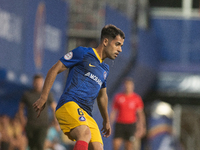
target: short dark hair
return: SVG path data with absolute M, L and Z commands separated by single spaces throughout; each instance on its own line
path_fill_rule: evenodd
M 44 78 L 43 75 L 38 73 L 39 74 L 35 74 L 33 77 L 33 80 L 41 78 Z
M 105 38 L 113 38 L 113 39 L 118 35 L 120 35 L 121 38 L 125 39 L 125 35 L 123 31 L 115 26 L 116 25 L 109 24 L 105 26 L 104 26 L 101 32 L 101 41 Z

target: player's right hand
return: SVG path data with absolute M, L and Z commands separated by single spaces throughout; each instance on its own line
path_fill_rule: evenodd
M 38 111 L 37 118 L 40 116 L 42 110 L 45 108 L 46 102 L 44 102 L 44 100 L 40 98 L 33 104 L 34 111 L 35 110 L 37 113 Z

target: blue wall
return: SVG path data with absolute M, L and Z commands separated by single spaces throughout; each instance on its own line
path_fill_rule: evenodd
M 17 0 L 0 0 L 0 47 L 0 83 L 0 107 L 2 107 L 0 113 L 7 113 L 13 117 L 17 109 L 17 102 L 20 100 L 22 92 L 26 89 L 32 87 L 32 78 L 35 73 L 41 73 L 45 76 L 52 65 L 56 63 L 58 59 L 64 55 L 66 50 L 65 46 L 67 41 L 66 33 L 68 16 L 68 4 L 61 0 L 51 0 L 53 1 L 45 0 Z M 57 100 L 62 91 L 63 87 L 63 80 L 65 80 L 64 74 L 62 74 L 57 77 L 54 85 L 53 86 L 53 91 L 55 91 L 55 97 Z M 6 109 L 6 108 L 10 107 L 9 112 Z M 9 102 L 12 105 L 8 105 Z
M 160 63 L 160 68 L 159 66 L 160 71 L 171 71 L 192 72 L 196 72 L 196 73 L 200 72 L 200 68 L 198 66 L 200 63 L 200 57 L 199 59 L 200 51 L 200 20 L 198 19 L 192 19 L 174 18 L 166 19 L 155 18 L 153 19 L 152 20 L 152 28 L 156 29 L 155 33 L 159 40 L 157 41 L 160 43 L 159 47 L 155 47 L 160 50 L 159 51 Z

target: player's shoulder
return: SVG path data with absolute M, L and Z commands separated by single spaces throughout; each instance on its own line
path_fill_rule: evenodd
M 135 96 L 139 97 L 141 96 L 137 93 L 133 92 L 132 95 Z
M 24 91 L 22 95 L 22 97 L 24 100 L 27 99 L 33 95 L 33 90 L 32 89 L 28 89 Z
M 119 99 L 119 98 L 124 96 L 124 94 L 120 92 L 120 93 L 115 94 L 115 99 Z
M 29 95 L 33 93 L 35 91 L 32 89 L 28 89 L 24 91 L 23 94 L 24 95 Z
M 134 92 L 132 94 L 133 97 L 138 99 L 142 99 L 140 95 Z
M 101 63 L 109 69 L 109 65 L 105 62 L 104 61 Z
M 87 47 L 79 46 L 77 47 L 71 51 L 66 54 L 68 56 L 69 55 L 74 58 L 83 58 L 83 56 L 89 52 L 90 51 L 92 51 Z
M 74 49 L 74 50 L 86 53 L 89 52 L 93 51 L 92 50 L 92 48 L 88 47 L 78 46 L 78 47 Z

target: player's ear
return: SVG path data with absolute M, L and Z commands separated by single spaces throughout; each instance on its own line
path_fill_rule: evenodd
M 103 45 L 106 47 L 108 44 L 108 38 L 104 38 L 103 41 Z

